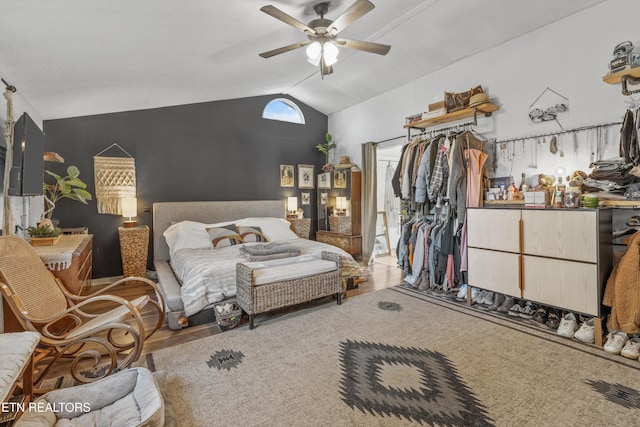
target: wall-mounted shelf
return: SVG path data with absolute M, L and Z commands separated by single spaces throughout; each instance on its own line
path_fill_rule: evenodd
M 640 67 L 635 67 L 615 73 L 608 74 L 603 77 L 603 81 L 609 84 L 615 84 L 620 83 L 623 76 L 628 75 L 636 78 L 640 78 Z
M 64 163 L 64 160 L 58 153 L 45 151 L 44 154 L 44 161 L 60 163 Z
M 478 113 L 481 113 L 488 117 L 495 111 L 499 110 L 499 107 L 491 103 L 484 103 L 473 108 L 469 108 L 449 113 L 439 116 L 404 125 L 403 128 L 418 128 L 423 129 L 429 127 L 463 119 L 465 118 L 472 117 Z

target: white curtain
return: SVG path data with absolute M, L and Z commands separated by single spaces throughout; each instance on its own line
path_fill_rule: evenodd
M 373 261 L 376 230 L 377 210 L 377 151 L 375 143 L 368 142 L 362 145 L 363 180 L 362 197 L 362 229 L 363 257 L 369 264 Z

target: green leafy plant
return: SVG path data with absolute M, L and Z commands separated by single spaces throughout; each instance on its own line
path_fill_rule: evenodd
M 327 141 L 323 144 L 318 144 L 314 147 L 325 154 L 325 164 L 329 164 L 329 159 L 330 151 L 335 148 L 336 148 L 337 144 L 332 142 L 332 136 L 330 133 L 326 133 L 325 137 L 325 141 Z
M 34 226 L 26 228 L 30 237 L 39 238 L 57 237 L 61 233 L 61 229 L 57 227 L 51 228 L 49 225 L 46 224 L 42 225 Z
M 66 171 L 67 175 L 63 177 L 48 170 L 44 171 L 55 180 L 53 183 L 44 182 L 43 187 L 43 193 L 45 197 L 45 206 L 46 208 L 43 217 L 51 219 L 53 211 L 58 201 L 63 198 L 67 198 L 73 200 L 86 204 L 88 200 L 92 200 L 92 195 L 86 189 L 86 185 L 83 181 L 79 179 L 80 171 L 76 166 L 69 166 Z

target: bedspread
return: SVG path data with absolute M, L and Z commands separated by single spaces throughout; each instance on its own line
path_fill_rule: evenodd
M 342 261 L 343 277 L 356 277 L 360 275 L 360 267 L 350 254 L 337 247 L 320 242 L 299 238 L 286 241 L 301 249 L 300 256 L 250 263 L 241 255 L 240 248 L 247 245 L 256 245 L 256 243 L 248 243 L 241 245 L 236 245 L 215 249 L 182 249 L 177 251 L 171 261 L 172 267 L 182 285 L 181 292 L 185 313 L 189 317 L 210 305 L 236 295 L 236 263 L 242 262 L 250 265 L 255 268 L 288 264 L 307 261 L 311 258 L 320 260 L 322 250 L 340 254 Z

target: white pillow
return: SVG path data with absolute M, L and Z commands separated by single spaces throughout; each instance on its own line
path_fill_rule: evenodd
M 251 226 L 260 227 L 263 233 L 269 242 L 299 238 L 290 228 L 290 224 L 285 218 L 271 217 L 252 217 L 250 218 L 245 218 L 234 221 L 237 225 L 246 226 Z
M 196 249 L 214 249 L 206 229 L 206 224 L 192 221 L 183 221 L 172 225 L 164 231 L 163 235 L 167 241 L 171 259 L 178 250 L 187 248 Z

